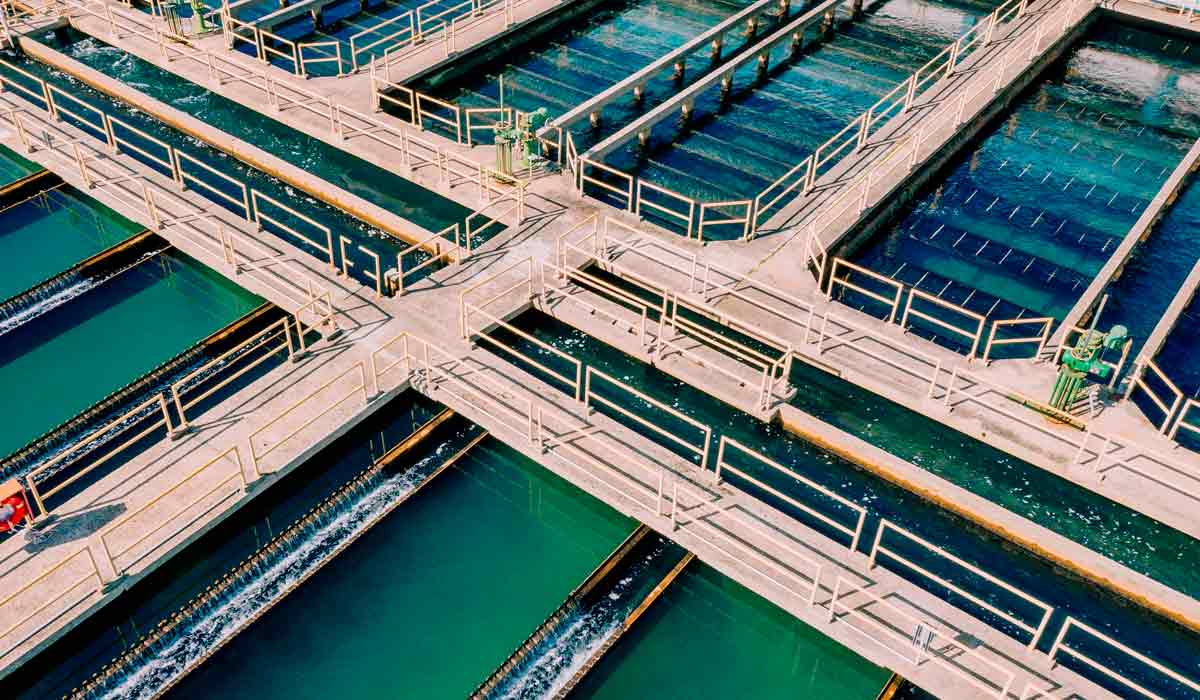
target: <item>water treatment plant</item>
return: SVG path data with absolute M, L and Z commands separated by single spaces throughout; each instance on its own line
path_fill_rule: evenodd
M 0 596 L 0 678 L 15 698 L 437 698 L 1200 699 L 1200 69 L 1200 3 L 1187 0 L 0 0 Z

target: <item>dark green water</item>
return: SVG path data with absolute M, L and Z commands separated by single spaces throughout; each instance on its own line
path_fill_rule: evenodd
M 488 439 L 373 529 L 186 679 L 170 695 L 175 698 L 252 697 L 262 700 L 338 697 L 353 698 L 463 698 L 500 663 L 633 528 L 633 523 L 500 443 Z
M 712 427 L 715 439 L 725 434 L 868 509 L 866 533 L 874 533 L 879 518 L 885 518 L 990 571 L 1061 611 L 1081 619 L 1187 675 L 1200 675 L 1198 636 L 1115 598 L 1111 594 L 1063 575 L 1056 567 L 835 456 L 727 406 L 691 386 L 681 382 L 539 312 L 530 312 L 514 322 L 523 330 Z M 1076 523 L 1065 535 L 1078 537 L 1095 517 L 1121 528 L 1133 514 L 1093 496 L 1090 513 L 1072 512 L 1072 506 L 1089 501 L 1079 488 L 1062 483 L 1039 485 L 1040 510 L 1056 502 Z M 903 554 L 929 569 L 1018 616 L 1029 615 L 1029 607 L 944 561 L 910 545 Z M 1200 542 L 1177 537 L 1164 540 L 1180 547 L 1188 554 L 1167 553 L 1163 559 L 1151 559 L 1153 570 L 1144 572 L 1193 596 L 1197 591 L 1192 564 L 1200 550 Z M 827 513 L 837 514 L 837 507 L 792 480 L 742 458 L 733 463 L 768 484 Z M 902 568 L 884 564 L 916 584 L 930 589 L 1024 642 L 1030 637 L 983 609 Z M 609 389 L 604 395 L 629 405 L 660 426 L 690 441 L 695 431 L 677 419 Z M 846 541 L 797 508 L 735 477 L 732 484 L 830 536 Z M 1094 644 L 1090 652 L 1132 675 L 1174 693 L 1181 688 Z M 502 334 L 504 340 L 552 367 L 562 361 L 527 342 Z M 941 447 L 935 436 L 913 434 L 917 437 L 900 442 L 909 450 L 936 451 Z M 1156 551 L 1163 545 L 1157 540 L 1117 546 L 1114 558 L 1131 558 L 1130 546 Z M 627 420 L 629 426 L 689 459 L 695 455 Z M 1038 647 L 1047 649 L 1062 620 L 1056 615 Z M 1090 544 L 1104 552 L 1111 544 L 1096 537 Z M 887 429 L 903 432 L 908 424 L 902 422 Z M 859 408 L 852 403 L 844 403 L 843 411 Z M 1078 670 L 1094 677 L 1085 667 L 1072 664 Z M 888 448 L 888 439 L 879 434 L 880 442 Z M 869 537 L 859 547 L 869 549 Z
M 888 679 L 891 672 L 874 665 L 699 561 L 694 561 L 585 678 L 571 697 L 601 700 L 623 700 L 627 698 L 685 699 L 706 698 L 754 698 L 758 700 L 793 700 L 797 698 L 823 698 L 842 700 L 874 700 Z
M 315 506 L 376 461 L 444 407 L 415 392 L 407 390 L 288 475 L 259 494 L 252 501 L 98 613 L 45 651 L 37 663 L 28 664 L 8 679 L 21 700 L 42 700 L 64 696 L 166 619 Z M 454 420 L 430 436 L 424 443 L 389 466 L 390 473 L 405 475 L 421 468 L 421 462 L 431 454 L 458 449 L 470 436 L 466 420 Z
M 261 300 L 182 254 L 166 252 L 144 262 L 59 307 L 5 334 L 0 347 L 0 414 L 6 417 L 0 436 L 0 455 L 12 452 L 259 305 Z
M 29 160 L 17 153 L 7 148 L 0 146 L 0 188 L 43 169 L 40 165 Z
M 126 239 L 144 228 L 65 185 L 42 193 L 0 212 L 0 299 L 5 299 L 24 291 L 90 256 Z

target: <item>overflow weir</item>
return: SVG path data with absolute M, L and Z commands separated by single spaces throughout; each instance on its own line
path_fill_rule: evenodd
M 1006 659 L 1018 658 L 1024 651 L 990 627 L 967 622 L 971 617 L 942 596 L 927 594 L 884 572 L 866 570 L 857 560 L 831 564 L 838 572 L 836 586 L 827 577 L 817 576 L 813 597 L 819 592 L 822 604 L 839 610 L 830 621 L 797 601 L 810 579 L 796 576 L 794 568 L 803 566 L 804 556 L 797 556 L 778 534 L 767 537 L 749 534 L 751 527 L 724 513 L 707 514 L 748 538 L 732 543 L 714 531 L 704 516 L 709 504 L 717 504 L 738 492 L 725 485 L 712 497 L 705 476 L 621 425 L 579 408 L 547 391 L 530 376 L 505 366 L 483 351 L 470 349 L 453 331 L 462 320 L 453 313 L 460 288 L 445 290 L 434 287 L 410 298 L 400 298 L 386 302 L 388 332 L 352 331 L 342 342 L 362 350 L 342 365 L 328 364 L 332 373 L 357 365 L 365 371 L 367 356 L 372 361 L 370 381 L 364 378 L 362 403 L 353 410 L 370 412 L 367 385 L 386 394 L 396 382 L 374 365 L 377 350 L 391 349 L 378 355 L 381 360 L 397 360 L 404 369 L 404 381 L 413 379 L 424 391 L 445 398 L 446 403 L 529 455 L 619 508 L 674 538 L 705 561 L 718 566 L 759 593 L 871 659 L 893 667 L 908 667 L 891 655 L 906 647 L 898 641 L 863 640 L 849 625 L 863 613 L 844 610 L 846 590 L 841 577 L 868 575 L 878 592 L 895 591 L 906 598 L 914 592 L 927 612 L 968 625 L 974 638 L 984 637 L 980 653 L 997 666 L 978 666 L 1003 686 L 1003 675 L 994 668 L 1017 668 L 1009 678 L 1019 695 L 1028 682 L 1043 690 L 1053 677 L 1059 685 L 1081 689 L 1082 695 L 1103 697 L 1106 692 L 1081 675 L 1077 664 L 1068 669 L 1060 662 L 1070 654 L 1088 654 L 1071 639 L 1058 638 L 1049 654 L 1060 663 L 1049 671 L 1031 673 L 1022 663 L 1012 667 Z M 918 665 L 911 674 L 917 684 L 946 696 L 967 696 L 979 692 L 944 656 L 938 655 L 934 664 Z M 742 497 L 743 506 L 765 520 L 776 533 L 787 532 L 792 541 L 815 542 L 811 534 L 759 503 L 759 499 Z M 502 397 L 517 402 L 536 395 L 538 411 L 517 409 L 517 424 L 497 406 Z M 519 243 L 504 253 L 509 263 L 518 264 L 531 252 L 544 256 L 546 236 L 523 249 Z M 432 346 L 401 332 L 427 334 L 452 351 L 453 362 L 437 362 L 438 351 L 422 356 Z M 488 367 L 502 387 L 502 395 L 481 380 L 478 372 L 464 373 L 458 371 L 472 362 Z M 746 564 L 754 556 L 765 556 L 773 573 L 766 575 Z M 631 464 L 626 468 L 639 476 L 633 483 L 614 474 L 617 464 Z M 321 427 L 332 430 L 352 419 L 340 413 Z M 54 149 L 41 149 L 30 156 L 54 164 Z M 402 336 L 418 348 L 401 352 L 391 343 Z M 1090 640 L 1115 640 L 1109 635 L 1098 637 L 1075 624 L 1072 634 L 1091 634 Z M 60 161 L 54 166 L 70 182 L 80 181 Z M 515 303 L 498 314 L 511 319 L 521 307 Z M 579 444 L 591 446 L 604 456 L 580 454 Z M 656 463 L 670 468 L 645 467 L 645 455 L 654 455 Z M 724 254 L 724 249 L 703 249 L 704 257 Z M 242 419 L 240 425 L 262 421 L 266 417 Z M 313 269 L 320 269 L 303 253 L 297 253 Z M 210 254 L 207 259 L 220 269 L 218 257 Z M 528 283 L 532 297 L 535 281 L 531 273 Z M 664 483 L 666 492 L 659 486 L 656 500 L 654 482 Z M 597 428 L 577 433 L 580 424 Z M 968 654 L 962 658 L 975 663 L 979 657 Z M 491 291 L 506 289 L 502 284 L 492 284 Z M 1142 663 L 1146 657 L 1125 657 Z M 1095 562 L 1087 557 L 1079 558 L 1089 565 Z M 544 389 L 532 393 L 524 386 Z M 344 290 L 351 298 L 358 290 Z M 932 390 L 940 385 L 935 375 Z M 1119 637 L 1121 630 L 1108 630 Z M 1105 683 L 1120 683 L 1110 677 Z M 680 489 L 672 496 L 672 485 Z M 252 431 L 244 428 L 242 438 Z M 463 392 L 464 381 L 471 387 Z M 438 281 L 451 277 L 444 273 Z M 746 258 L 738 258 L 739 267 Z
M 301 542 L 312 537 L 313 531 L 331 523 L 335 515 L 363 496 L 365 489 L 378 485 L 392 465 L 425 444 L 455 416 L 452 410 L 444 409 L 366 469 L 280 532 L 259 550 L 244 560 L 144 636 L 80 687 L 64 696 L 73 700 L 104 696 L 117 690 L 128 677 L 150 664 L 157 654 L 166 653 L 168 647 L 218 609 L 222 601 L 260 577 L 264 576 Z M 182 666 L 170 668 L 169 676 L 153 678 L 157 683 L 148 694 L 143 686 L 138 688 L 140 698 L 157 698 L 166 694 L 193 669 L 219 650 L 242 630 L 251 625 L 275 603 L 300 586 L 380 520 L 386 517 L 439 475 L 451 467 L 469 450 L 487 437 L 487 432 L 478 432 L 462 447 L 411 483 L 397 495 L 341 536 L 313 562 L 306 562 L 301 574 L 289 580 L 286 586 L 273 591 L 269 598 L 222 630 L 220 638 L 206 648 L 202 654 L 188 658 Z
M 693 556 L 656 535 L 646 525 L 640 525 L 503 661 L 469 696 L 474 700 L 495 697 L 565 697 L 615 642 L 661 594 Z

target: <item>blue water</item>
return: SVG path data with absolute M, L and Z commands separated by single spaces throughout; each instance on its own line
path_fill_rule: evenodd
M 615 84 L 752 3 L 747 0 L 634 0 L 610 3 L 504 56 L 487 70 L 474 72 L 440 84 L 417 83 L 414 87 L 466 108 L 500 107 L 500 81 L 504 85 L 503 104 L 526 112 L 545 107 L 549 117 L 556 117 Z M 585 119 L 572 127 L 575 145 L 580 152 L 596 141 L 613 132 L 636 115 L 653 108 L 708 71 L 707 47 L 703 47 L 689 61 L 682 81 L 673 81 L 670 66 L 648 83 L 640 106 L 629 97 L 604 107 L 600 128 L 593 130 Z M 730 32 L 723 55 L 732 55 L 747 42 L 743 27 Z M 772 29 L 773 16 L 762 19 L 756 39 Z M 482 131 L 472 135 L 490 142 L 490 134 Z
M 787 60 L 787 41 L 772 53 L 769 79 L 759 85 L 753 60 L 737 72 L 728 98 L 723 100 L 715 87 L 698 96 L 688 128 L 673 119 L 657 124 L 645 149 L 635 142 L 605 158 L 608 163 L 684 195 L 706 201 L 751 199 L 809 154 L 993 9 L 994 3 L 978 2 L 956 3 L 933 0 L 888 0 L 868 7 L 866 13 L 855 22 L 841 16 L 836 30 L 828 39 L 795 60 Z M 806 41 L 812 42 L 819 27 L 810 28 Z
M 1059 321 L 1070 310 L 1200 132 L 1200 85 L 1180 79 L 1196 67 L 1191 56 L 1180 58 L 1187 46 L 1156 34 L 1102 22 L 1026 93 L 1009 115 L 992 126 L 975 145 L 964 150 L 948 168 L 945 177 L 929 188 L 858 255 L 858 262 L 893 279 L 993 319 L 1050 317 Z M 917 332 L 962 349 L 966 341 L 949 332 L 927 327 Z M 851 292 L 842 301 L 881 315 L 886 310 Z M 949 314 L 946 319 L 964 328 L 975 323 Z
M 726 406 L 700 391 L 604 346 L 600 341 L 535 311 L 515 321 L 521 329 L 714 428 L 714 438 L 722 434 L 734 438 L 868 509 L 866 532 L 873 532 L 879 518 L 887 518 L 967 560 L 980 565 L 1035 596 L 1194 677 L 1200 674 L 1200 637 L 1117 600 L 1106 593 L 1060 574 L 1052 565 L 979 530 L 951 514 L 835 456 Z M 1022 605 L 973 580 L 925 553 L 904 552 L 1004 609 L 1020 610 Z M 757 478 L 825 512 L 837 512 L 831 502 L 815 496 L 788 479 L 749 463 L 738 463 Z M 777 498 L 735 478 L 731 483 L 817 529 L 829 532 L 822 524 Z M 1160 568 L 1191 596 L 1197 594 L 1195 577 L 1186 573 L 1190 563 L 1171 564 L 1169 555 Z M 1000 629 L 1012 629 L 965 599 L 959 600 L 930 582 L 913 578 L 914 583 L 931 589 Z M 691 429 L 671 416 L 643 406 L 635 408 L 656 424 L 687 438 Z M 522 340 L 505 334 L 502 339 L 553 367 L 562 361 Z M 1110 659 L 1126 671 L 1174 694 L 1182 691 L 1121 659 Z M 1125 520 L 1126 511 L 1095 498 L 1096 518 Z M 694 456 L 646 429 L 629 422 L 630 427 L 689 458 Z M 1063 619 L 1056 617 L 1039 647 L 1047 649 Z M 1078 502 L 1077 488 L 1060 483 L 1068 503 Z M 1183 537 L 1181 546 L 1200 553 L 1200 543 Z M 1077 670 L 1092 677 L 1097 675 L 1080 666 Z M 1092 649 L 1101 659 L 1107 655 L 1103 650 Z M 899 575 L 910 576 L 903 568 L 894 568 Z M 869 549 L 871 542 L 863 541 L 859 547 Z M 1016 634 L 1017 638 L 1027 641 L 1028 635 Z M 1158 541 L 1141 545 L 1157 547 Z
M 1184 310 L 1155 360 L 1155 362 L 1183 392 L 1185 401 L 1190 398 L 1200 400 L 1200 360 L 1197 355 L 1200 337 L 1200 295 L 1196 295 Z M 1178 441 L 1188 448 L 1200 452 L 1200 434 L 1181 428 L 1177 434 Z M 1186 415 L 1187 422 L 1194 426 L 1200 426 L 1200 409 L 1191 408 Z M 1157 421 L 1162 421 L 1161 412 L 1146 405 L 1147 414 Z

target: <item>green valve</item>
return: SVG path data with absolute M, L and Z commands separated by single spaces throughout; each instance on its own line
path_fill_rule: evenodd
M 1061 365 L 1050 398 L 1050 406 L 1060 410 L 1065 410 L 1074 403 L 1083 389 L 1088 375 L 1095 375 L 1102 379 L 1107 379 L 1114 369 L 1102 359 L 1105 350 L 1119 350 L 1129 341 L 1128 330 L 1124 326 L 1116 325 L 1107 333 L 1102 333 L 1092 329 L 1082 334 L 1073 347 L 1069 347 L 1063 352 Z

